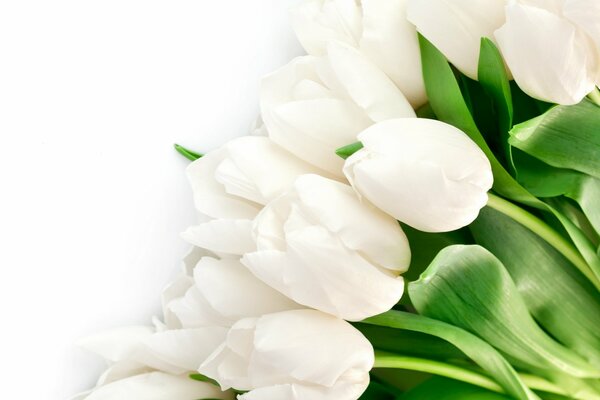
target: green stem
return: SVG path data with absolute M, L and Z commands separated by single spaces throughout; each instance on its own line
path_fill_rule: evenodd
M 491 193 L 487 193 L 489 197 L 487 206 L 496 210 L 518 222 L 539 236 L 547 242 L 578 268 L 596 287 L 600 288 L 600 283 L 584 259 L 574 246 L 562 236 L 543 221 L 537 217 L 518 206 L 510 202 Z
M 463 382 L 499 393 L 507 393 L 494 380 L 483 374 L 468 368 L 446 363 L 439 361 L 398 355 L 391 353 L 376 351 L 374 368 L 382 368 L 401 369 L 422 372 L 445 377 Z M 548 393 L 567 396 L 566 392 L 556 385 L 544 379 L 537 376 L 526 374 L 518 374 L 524 383 L 531 389 Z
M 376 352 L 375 363 L 374 368 L 387 368 L 402 369 L 423 372 L 441 376 L 457 380 L 487 389 L 495 392 L 504 393 L 503 389 L 493 380 L 486 376 L 468 369 L 434 360 L 422 359 L 413 357 L 401 356 L 395 354 L 382 352 Z
M 596 104 L 596 105 L 600 106 L 600 89 L 599 91 L 598 87 L 595 87 L 593 91 L 588 94 L 588 98 Z

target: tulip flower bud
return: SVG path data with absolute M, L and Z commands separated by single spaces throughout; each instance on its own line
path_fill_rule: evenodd
M 272 140 L 296 156 L 337 177 L 342 177 L 341 169 L 343 164 L 335 155 L 335 149 L 355 140 L 357 134 L 375 122 L 393 118 L 414 117 L 415 113 L 404 96 L 387 76 L 357 50 L 345 44 L 336 42 L 329 44 L 327 56 L 319 57 L 306 56 L 298 58 L 274 73 L 264 78 L 261 85 L 260 101 L 262 117 Z
M 404 94 L 414 108 L 418 108 L 426 102 L 426 95 L 422 76 L 419 46 L 415 27 L 406 18 L 406 0 L 305 0 L 292 10 L 292 24 L 300 42 L 310 55 L 321 56 L 326 54 L 328 44 L 337 40 L 357 49 L 386 74 Z
M 493 177 L 489 160 L 477 145 L 466 134 L 452 126 L 436 120 L 406 118 L 386 121 L 375 125 L 361 133 L 358 138 L 365 146 L 346 160 L 344 172 L 355 190 L 379 208 L 400 221 L 424 232 L 442 232 L 456 230 L 471 223 L 477 216 L 480 210 L 487 202 L 487 191 L 492 187 Z
M 199 368 L 199 372 L 217 381 L 224 390 L 231 387 L 240 390 L 249 390 L 249 392 L 239 396 L 239 400 L 303 400 L 312 399 L 335 400 L 357 400 L 369 384 L 369 374 L 374 362 L 373 348 L 367 339 L 347 322 L 315 310 L 296 310 L 267 315 L 259 318 L 242 319 L 230 329 L 225 343 L 210 356 Z
M 230 141 L 222 147 L 207 154 L 189 165 L 187 171 L 194 195 L 194 199 L 197 210 L 203 214 L 214 218 L 237 219 L 251 219 L 255 217 L 263 205 L 287 190 L 298 176 L 307 173 L 325 173 L 293 156 L 264 136 L 245 136 Z
M 350 186 L 315 175 L 305 175 L 298 178 L 291 191 L 268 204 L 255 220 L 254 233 L 258 251 L 244 255 L 242 261 L 259 279 L 299 303 L 337 316 L 347 320 L 359 320 L 387 311 L 397 303 L 403 292 L 403 279 L 398 275 L 408 268 L 410 261 L 410 251 L 407 239 L 397 222 L 371 205 L 360 201 Z

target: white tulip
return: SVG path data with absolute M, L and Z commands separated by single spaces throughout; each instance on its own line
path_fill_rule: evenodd
M 308 53 L 315 56 L 326 55 L 329 42 L 339 41 L 358 49 L 371 61 L 387 74 L 415 108 L 426 103 L 426 95 L 422 76 L 420 54 L 416 31 L 413 25 L 406 20 L 406 0 L 305 0 L 292 10 L 292 23 L 299 40 Z
M 311 399 L 334 400 L 357 400 L 369 384 L 369 374 L 374 362 L 373 348 L 367 339 L 347 322 L 314 310 L 296 310 L 267 315 L 256 319 L 244 319 L 235 324 L 228 333 L 225 343 L 201 365 L 199 372 L 218 381 L 224 390 L 230 387 L 250 392 L 237 397 L 241 400 L 304 400 Z
M 321 171 L 288 153 L 264 136 L 245 136 L 233 140 L 216 150 L 210 152 L 203 157 L 191 163 L 186 170 L 193 190 L 195 205 L 199 212 L 212 218 L 238 219 L 251 219 L 259 212 L 263 205 L 289 188 L 297 176 L 306 173 L 323 173 Z
M 77 399 L 96 400 L 122 399 L 159 400 L 177 398 L 193 400 L 206 397 L 222 399 L 233 399 L 231 392 L 223 392 L 214 386 L 206 383 L 193 381 L 188 377 L 189 373 L 195 371 L 226 338 L 227 329 L 222 327 L 213 327 L 198 329 L 182 329 L 161 331 L 151 327 L 135 326 L 115 329 L 86 338 L 79 343 L 82 347 L 105 358 L 111 364 L 100 378 L 95 389 L 83 394 L 78 395 Z
M 407 12 L 408 20 L 414 24 L 419 32 L 431 42 L 447 57 L 449 61 L 463 73 L 473 79 L 477 80 L 481 37 L 493 39 L 495 30 L 502 26 L 505 20 L 504 8 L 508 0 L 408 0 Z
M 541 2 L 537 1 L 532 5 L 514 3 L 506 7 L 506 23 L 494 33 L 501 51 L 519 87 L 530 96 L 546 101 L 565 105 L 578 103 L 594 88 L 599 79 L 600 54 L 586 30 L 593 34 L 599 34 L 600 10 L 597 5 L 583 10 L 574 2 L 569 2 L 568 15 L 581 21 L 581 26 L 564 16 L 559 3 L 541 3 L 545 8 L 536 5 Z M 588 18 L 593 18 L 596 22 L 591 22 Z
M 361 133 L 358 138 L 365 146 L 346 160 L 344 171 L 355 190 L 382 210 L 399 220 L 419 230 L 429 232 L 440 232 L 456 230 L 471 223 L 477 216 L 480 210 L 487 202 L 487 191 L 492 187 L 493 177 L 489 160 L 474 142 L 463 132 L 452 126 L 435 120 L 406 118 L 387 121 L 377 124 Z
M 195 328 L 215 326 L 229 327 L 238 320 L 247 317 L 258 317 L 262 315 L 287 310 L 304 308 L 257 279 L 238 259 L 225 259 L 219 260 L 205 256 L 198 263 L 194 270 L 192 282 L 188 286 L 180 285 L 181 291 L 179 297 L 175 297 L 165 306 L 180 322 L 181 326 L 185 328 Z
M 304 56 L 296 59 L 286 66 L 263 79 L 260 97 L 262 117 L 272 140 L 300 158 L 336 176 L 341 177 L 342 160 L 334 154 L 337 148 L 355 140 L 357 134 L 375 122 L 392 118 L 405 117 L 414 117 L 415 113 L 404 96 L 387 76 L 354 48 L 340 43 L 330 43 L 328 47 L 328 55 L 323 57 Z
M 350 186 L 315 175 L 304 175 L 295 182 L 293 190 L 270 203 L 256 218 L 254 230 L 258 251 L 244 255 L 242 262 L 260 279 L 298 303 L 350 320 L 360 320 L 387 311 L 396 304 L 402 295 L 404 284 L 399 274 L 407 270 L 410 260 L 410 251 L 407 239 L 397 222 L 371 205 L 360 201 Z
M 180 400 L 196 400 L 206 398 L 216 399 L 233 400 L 234 394 L 230 392 L 223 392 L 213 385 L 205 382 L 194 381 L 185 375 L 181 376 L 177 376 L 155 371 L 132 376 L 96 388 L 89 393 L 76 398 L 83 400 L 169 400 L 177 399 Z

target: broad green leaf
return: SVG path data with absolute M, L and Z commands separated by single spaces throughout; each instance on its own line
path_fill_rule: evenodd
M 440 377 L 433 377 L 430 379 L 401 396 L 399 400 L 506 400 L 511 398 L 476 386 L 454 380 Z
M 600 178 L 600 124 L 600 107 L 585 98 L 580 104 L 569 106 L 556 106 L 540 116 L 515 126 L 510 133 L 510 144 L 554 167 L 572 169 Z
M 490 345 L 478 337 L 456 326 L 447 323 L 422 316 L 399 311 L 389 311 L 377 316 L 366 319 L 363 323 L 424 333 L 435 336 L 449 342 L 459 349 L 485 371 L 510 395 L 516 399 L 539 399 L 534 393 L 529 390 L 512 367 L 500 353 Z
M 504 156 L 512 172 L 514 172 L 511 147 L 508 142 L 509 132 L 512 127 L 513 121 L 513 106 L 510 86 L 510 82 L 503 59 L 499 51 L 492 41 L 486 38 L 482 38 L 481 41 L 479 62 L 478 69 L 478 79 L 486 92 L 492 99 L 498 117 L 501 146 L 504 152 Z
M 175 150 L 186 158 L 191 161 L 194 161 L 202 157 L 203 155 L 201 154 L 185 148 L 184 147 L 177 144 L 174 144 L 174 146 Z
M 419 34 L 419 40 L 421 52 L 423 73 L 426 90 L 430 104 L 438 119 L 459 128 L 469 136 L 483 151 L 490 161 L 494 175 L 494 190 L 506 197 L 539 208 L 544 208 L 543 204 L 521 187 L 501 165 L 485 141 L 478 128 L 461 93 L 459 85 L 449 64 L 441 52 L 423 36 Z
M 531 231 L 508 217 L 486 206 L 470 228 L 477 242 L 493 253 L 506 268 L 515 284 L 529 311 L 547 332 L 600 369 L 600 295 L 581 274 L 576 271 L 564 257 Z
M 468 246 L 454 245 L 441 251 L 418 281 L 409 284 L 409 294 L 414 305 L 421 314 L 453 324 L 476 334 L 519 364 L 536 369 L 559 371 L 580 378 L 600 378 L 600 370 L 593 367 L 586 361 L 548 336 L 534 321 L 510 276 L 503 265 L 492 253 L 480 246 Z

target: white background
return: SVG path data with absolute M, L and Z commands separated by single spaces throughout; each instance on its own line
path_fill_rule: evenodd
M 160 290 L 173 276 L 187 247 L 178 236 L 194 219 L 191 196 L 183 171 L 187 162 L 172 150 L 173 141 L 203 152 L 247 131 L 258 113 L 258 78 L 302 53 L 291 32 L 287 9 L 298 1 L 268 0 L 207 1 L 199 0 L 94 0 L 0 0 L 0 307 L 0 390 L 3 398 L 61 400 L 93 384 L 104 364 L 73 346 L 77 338 L 107 328 L 131 324 L 147 324 L 158 311 Z

